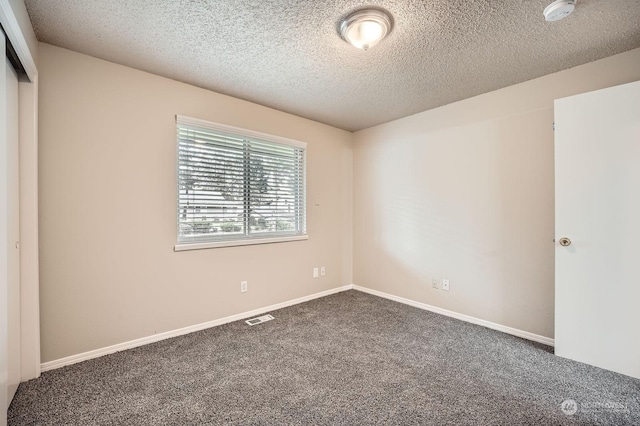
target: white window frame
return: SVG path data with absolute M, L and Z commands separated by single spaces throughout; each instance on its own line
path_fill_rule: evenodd
M 261 244 L 306 240 L 309 238 L 306 229 L 306 153 L 307 143 L 278 136 L 208 121 L 180 115 L 176 115 L 176 133 L 179 124 L 190 126 L 245 138 L 291 146 L 304 149 L 305 153 L 303 164 L 304 191 L 302 197 L 302 216 L 303 227 L 302 234 L 285 236 L 281 235 L 267 236 L 263 238 L 247 238 L 210 241 L 204 241 L 196 239 L 192 242 L 178 241 L 174 247 L 174 251 L 179 251 Z M 178 175 L 179 163 L 179 157 L 176 155 L 176 239 L 179 235 L 180 220 L 179 179 Z M 179 149 L 178 138 L 176 134 L 176 149 Z

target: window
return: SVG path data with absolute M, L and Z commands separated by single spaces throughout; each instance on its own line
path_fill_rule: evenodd
M 178 174 L 178 193 L 177 200 L 178 234 L 176 250 L 285 241 L 306 239 L 305 214 L 305 163 L 306 143 L 181 116 L 177 116 Z

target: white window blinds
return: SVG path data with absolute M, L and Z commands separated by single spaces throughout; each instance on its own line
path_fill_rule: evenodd
M 177 115 L 178 171 L 178 244 L 265 239 L 305 235 L 305 157 L 306 145 L 300 142 L 216 124 Z

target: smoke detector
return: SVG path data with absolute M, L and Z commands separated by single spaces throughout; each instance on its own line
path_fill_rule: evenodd
M 561 20 L 569 15 L 573 12 L 575 8 L 576 0 L 556 0 L 550 4 L 544 9 L 543 13 L 546 21 L 551 22 Z

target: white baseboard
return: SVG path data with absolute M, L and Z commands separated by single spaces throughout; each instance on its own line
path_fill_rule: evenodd
M 340 292 L 352 289 L 422 309 L 482 326 L 543 344 L 554 346 L 554 339 L 495 323 L 441 308 L 353 284 L 350 284 L 310 295 L 242 313 L 203 323 L 157 334 L 78 354 L 47 362 L 41 364 L 41 371 L 44 372 L 121 351 L 141 346 L 232 322 L 253 317 L 263 313 L 284 308 Z
M 360 286 L 354 284 L 353 289 L 401 303 L 443 315 L 458 319 L 463 321 L 482 326 L 536 342 L 551 346 L 554 346 L 554 339 L 521 330 L 495 323 L 459 313 L 434 306 L 393 295 L 379 291 Z
M 199 324 L 157 334 L 82 353 L 47 362 L 41 364 L 41 371 L 43 372 L 103 356 L 109 354 L 141 346 L 174 337 L 179 336 L 228 323 L 253 317 L 266 312 L 280 309 L 330 295 L 340 292 L 352 289 L 353 285 L 349 284 L 344 286 L 332 289 L 276 304 L 246 312 Z

